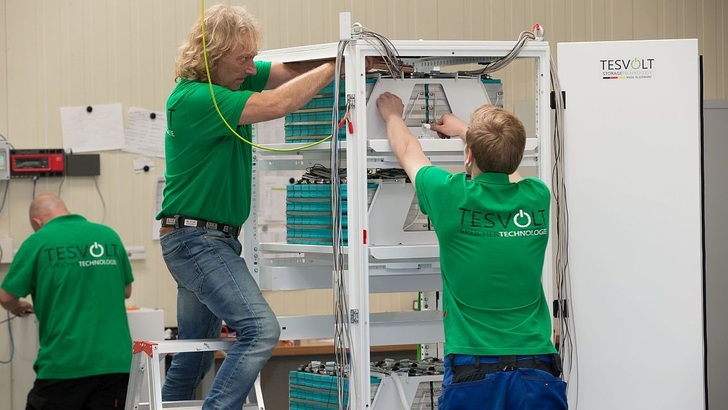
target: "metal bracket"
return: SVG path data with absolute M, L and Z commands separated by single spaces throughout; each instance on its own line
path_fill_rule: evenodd
M 359 310 L 357 309 L 351 309 L 350 312 L 350 323 L 359 323 Z

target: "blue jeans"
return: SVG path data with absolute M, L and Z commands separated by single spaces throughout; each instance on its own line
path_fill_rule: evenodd
M 238 239 L 219 231 L 205 228 L 184 227 L 176 229 L 160 238 L 164 260 L 178 285 L 177 314 L 179 339 L 197 339 L 220 338 L 222 319 L 236 334 L 236 341 L 228 352 L 217 374 L 203 405 L 202 409 L 240 409 L 253 385 L 257 376 L 270 357 L 280 335 L 280 328 L 276 318 L 240 255 L 242 247 Z M 199 353 L 178 353 L 174 355 L 162 391 L 163 401 L 194 400 L 196 388 L 214 362 L 214 352 Z
M 452 359 L 455 366 L 475 364 L 475 356 L 465 355 L 449 355 L 445 360 L 445 371 L 442 388 L 442 394 L 438 401 L 438 410 L 564 410 L 568 408 L 566 394 L 566 382 L 544 370 L 528 368 L 518 368 L 514 370 L 493 372 L 486 375 L 484 379 L 457 383 L 452 383 L 453 378 Z M 481 357 L 480 363 L 494 363 L 499 361 L 497 357 Z M 518 356 L 518 359 L 531 358 L 534 356 Z

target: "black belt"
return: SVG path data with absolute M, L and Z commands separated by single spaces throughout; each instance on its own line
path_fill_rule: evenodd
M 163 227 L 172 227 L 176 228 L 187 227 L 202 227 L 217 230 L 231 235 L 236 238 L 239 235 L 241 228 L 237 226 L 227 225 L 201 219 L 187 217 L 179 215 L 168 217 L 164 217 L 160 220 Z
M 512 371 L 519 368 L 532 368 L 545 371 L 551 373 L 554 377 L 559 377 L 562 371 L 561 364 L 561 360 L 559 354 L 551 354 L 550 361 L 540 360 L 536 354 L 531 358 L 525 358 L 517 360 L 515 356 L 502 356 L 498 357 L 498 362 L 486 363 L 480 362 L 480 357 L 475 356 L 475 364 L 455 365 L 452 356 L 448 357 L 453 375 L 452 379 L 452 383 L 459 383 L 480 380 L 484 379 L 487 374 L 505 371 Z

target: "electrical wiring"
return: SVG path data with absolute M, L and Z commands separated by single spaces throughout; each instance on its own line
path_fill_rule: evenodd
M 219 108 L 213 87 L 210 71 L 206 43 L 205 20 L 205 0 L 200 0 L 201 10 L 201 32 L 204 64 L 210 93 L 215 110 L 221 120 L 232 133 L 235 136 L 250 146 L 267 151 L 278 152 L 294 152 L 307 149 L 322 144 L 333 137 L 330 135 L 318 141 L 290 148 L 279 148 L 260 145 L 246 139 L 242 136 L 230 125 L 221 112 Z M 333 118 L 337 118 L 335 115 Z
M 104 198 L 98 184 L 98 177 L 94 177 L 94 184 L 102 204 L 102 209 L 103 213 L 102 214 L 101 223 L 104 223 L 106 216 L 106 206 Z
M 0 364 L 8 364 L 12 362 L 14 357 L 15 349 L 14 339 L 11 326 L 10 321 L 16 318 L 17 316 L 10 317 L 10 311 L 6 311 L 7 319 L 0 323 L 7 323 L 9 338 L 10 347 L 10 351 L 9 358 L 6 360 L 0 359 Z
M 414 110 L 418 101 L 419 101 L 420 95 L 418 92 L 410 108 L 404 116 L 403 119 L 405 122 L 407 121 Z
M 6 202 L 8 194 L 10 180 L 8 179 L 6 182 L 6 183 L 3 195 L 2 200 L 0 203 L 0 214 L 3 211 L 6 204 Z
M 344 250 L 341 197 L 341 185 L 343 181 L 340 164 L 341 162 L 338 138 L 332 138 L 330 147 L 331 173 L 331 191 L 333 266 L 334 324 L 334 354 L 336 361 L 337 375 L 344 375 L 348 369 L 355 369 L 364 364 L 360 364 L 356 349 L 351 349 L 352 343 L 350 324 L 351 319 L 347 296 L 346 275 L 344 260 Z M 366 41 L 379 53 L 393 77 L 401 75 L 399 56 L 394 46 L 387 38 L 369 30 L 356 23 L 353 28 L 353 34 Z M 340 85 L 340 69 L 344 54 L 349 41 L 343 39 L 338 45 L 336 56 L 336 72 L 334 76 L 334 91 L 333 114 L 331 120 L 332 136 L 338 128 Z M 339 408 L 343 410 L 346 391 L 343 377 L 337 377 L 337 384 L 339 403 Z M 349 386 L 358 386 L 357 373 L 349 370 Z M 348 101 L 345 106 L 346 112 L 343 118 L 347 119 L 352 104 Z
M 61 198 L 61 194 L 63 185 L 66 179 L 66 178 L 65 174 L 61 179 L 61 180 L 58 187 L 57 194 L 58 197 Z
M 334 351 L 338 375 L 344 375 L 347 369 L 356 369 L 359 365 L 356 349 L 351 349 L 352 343 L 351 330 L 349 326 L 353 319 L 350 315 L 348 302 L 343 248 L 344 244 L 343 239 L 341 196 L 341 180 L 338 172 L 331 172 L 332 213 L 333 278 L 334 330 Z M 402 73 L 400 69 L 401 63 L 396 49 L 388 39 L 363 27 L 359 23 L 355 23 L 352 29 L 354 35 L 370 44 L 379 53 L 393 77 L 399 77 Z M 336 72 L 334 78 L 334 90 L 333 113 L 331 127 L 333 136 L 337 131 L 338 127 L 340 86 L 340 69 L 345 49 L 349 45 L 349 40 L 343 40 L 338 43 L 336 62 Z M 339 143 L 338 138 L 332 138 L 330 146 L 331 169 L 339 169 L 341 161 Z M 346 392 L 343 377 L 337 377 L 339 408 L 344 409 L 344 401 Z M 348 407 L 360 399 L 356 396 L 362 393 L 357 389 L 350 389 Z M 356 386 L 360 385 L 356 371 L 349 371 L 349 386 Z M 346 107 L 347 116 L 351 107 L 347 100 Z
M 349 326 L 350 318 L 346 292 L 343 241 L 343 219 L 341 203 L 341 180 L 339 172 L 331 172 L 332 221 L 333 287 L 334 335 L 334 352 L 336 365 L 338 402 L 340 410 L 344 408 L 346 389 L 344 375 L 349 368 L 350 362 L 352 367 L 356 368 L 356 357 L 352 354 L 347 356 L 347 346 L 351 346 L 351 336 Z M 336 65 L 336 72 L 334 78 L 334 92 L 333 111 L 331 127 L 333 136 L 338 127 L 339 109 L 340 69 L 343 56 L 348 41 L 340 41 L 337 48 Z M 331 140 L 330 161 L 332 169 L 339 169 L 341 160 L 338 137 Z M 355 372 L 349 371 L 349 384 L 355 383 L 356 377 Z M 349 399 L 349 403 L 355 401 L 353 394 Z
M 507 54 L 503 57 L 497 60 L 486 65 L 483 72 L 487 74 L 497 71 L 501 69 L 512 62 L 517 56 L 528 41 L 535 39 L 534 32 L 524 31 L 521 32 L 514 48 Z
M 380 55 L 392 77 L 396 78 L 401 77 L 403 73 L 401 68 L 403 64 L 402 63 L 396 48 L 390 40 L 379 34 L 366 28 L 359 23 L 355 23 L 352 28 L 352 33 L 371 45 Z
M 345 262 L 344 262 L 341 193 L 342 180 L 339 172 L 331 172 L 332 213 L 333 281 L 334 327 L 334 350 L 338 375 L 345 375 L 345 369 L 356 369 L 359 365 L 356 349 L 351 349 L 352 343 L 351 330 L 349 326 L 353 319 L 350 315 L 347 294 Z M 355 36 L 366 41 L 379 53 L 393 77 L 401 77 L 401 63 L 396 49 L 388 39 L 355 23 L 352 32 Z M 333 136 L 338 130 L 340 85 L 340 69 L 343 56 L 350 40 L 343 40 L 338 43 L 336 61 L 336 70 L 334 78 L 334 90 L 333 113 L 331 127 Z M 330 146 L 330 160 L 332 169 L 340 169 L 341 158 L 338 138 L 332 138 Z M 340 410 L 344 408 L 345 391 L 344 378 L 339 376 L 337 383 Z M 357 395 L 362 393 L 356 389 L 350 389 L 348 405 L 358 401 Z M 355 386 L 359 385 L 356 371 L 349 371 L 349 386 Z M 345 118 L 347 118 L 352 104 L 347 100 Z
M 459 74 L 472 75 L 482 75 L 489 74 L 502 69 L 514 61 L 522 49 L 528 41 L 536 39 L 536 35 L 531 31 L 522 31 L 519 36 L 513 48 L 504 56 L 494 61 L 485 64 L 484 68 L 477 70 L 463 71 Z M 536 26 L 534 26 L 534 30 L 536 30 Z
M 9 322 L 18 316 L 11 316 L 9 311 L 6 311 L 7 319 L 0 321 L 0 324 L 7 323 L 10 346 L 10 350 L 9 357 L 7 360 L 0 359 L 0 364 L 7 364 L 11 363 L 14 357 L 15 350 L 14 339 L 11 326 Z M 7 199 L 9 189 L 10 179 L 6 180 L 5 188 L 3 194 L 2 200 L 0 203 L 0 215 L 5 207 Z M 4 135 L 0 134 L 0 139 L 7 142 L 10 147 L 14 149 L 14 147 L 8 141 Z M 0 246 L 0 261 L 3 257 L 3 252 Z
M 398 397 L 403 410 L 409 410 L 410 408 L 404 389 L 403 384 L 396 372 L 390 372 L 390 376 L 395 386 L 398 393 Z
M 8 318 L 1 321 L 0 320 L 0 324 L 3 324 L 11 321 L 21 316 L 10 316 L 8 311 Z
M 578 349 L 574 327 L 575 317 L 571 279 L 569 269 L 569 231 L 568 222 L 569 218 L 564 171 L 563 153 L 564 149 L 563 123 L 565 106 L 556 66 L 552 57 L 550 61 L 551 85 L 554 96 L 555 107 L 553 137 L 552 141 L 554 160 L 552 171 L 552 192 L 556 206 L 556 245 L 555 276 L 557 288 L 556 298 L 561 330 L 561 336 L 558 349 L 567 365 L 564 369 L 563 380 L 571 387 L 571 375 L 578 366 Z M 579 384 L 577 380 L 575 399 L 572 407 L 577 408 L 579 393 Z
M 36 196 L 36 192 L 37 186 L 38 176 L 33 176 L 32 179 L 32 199 L 34 200 Z
M 6 205 L 7 197 L 9 189 L 10 180 L 8 179 L 6 182 L 2 200 L 0 203 L 0 215 L 4 209 L 5 205 Z M 3 256 L 3 251 L 1 246 L 0 248 L 0 260 L 2 260 Z
M 4 135 L 0 133 L 0 139 L 3 139 L 1 140 L 6 141 L 11 148 L 14 149 L 14 147 L 7 139 Z
M 418 222 L 419 222 L 418 219 L 421 215 L 423 215 L 418 206 L 416 209 L 416 213 L 411 222 L 410 223 L 405 225 L 402 229 L 404 231 L 406 231 L 413 226 Z

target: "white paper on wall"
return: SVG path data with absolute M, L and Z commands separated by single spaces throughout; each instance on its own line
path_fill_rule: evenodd
M 161 221 L 156 220 L 156 215 L 161 211 L 163 198 L 163 193 L 166 182 L 165 177 L 159 177 L 156 182 L 155 189 L 155 200 L 153 216 L 152 223 L 152 240 L 159 240 L 160 236 L 159 231 L 161 227 Z
M 135 157 L 133 160 L 133 168 L 135 173 L 140 173 L 152 171 L 155 169 L 155 163 L 153 158 L 145 156 Z
M 76 153 L 98 151 L 122 149 L 124 145 L 124 135 L 122 109 L 121 104 L 101 104 L 96 105 L 69 107 L 60 107 L 64 149 L 71 150 Z
M 161 158 L 165 158 L 164 145 L 164 141 L 166 129 L 166 116 L 164 112 L 158 112 L 136 107 L 131 107 L 128 111 L 123 151 L 147 155 Z
M 259 223 L 285 223 L 286 219 L 286 186 L 290 184 L 290 178 L 301 177 L 294 172 L 286 171 L 272 171 L 270 172 L 261 172 L 259 180 L 260 200 L 258 211 L 258 219 Z
M 254 124 L 255 142 L 260 145 L 273 144 L 279 144 L 285 142 L 285 117 Z

